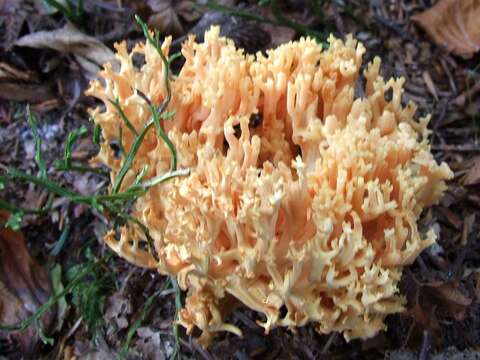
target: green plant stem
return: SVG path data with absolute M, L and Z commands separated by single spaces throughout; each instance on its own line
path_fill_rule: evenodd
M 109 173 L 103 169 L 94 167 L 81 165 L 73 164 L 69 164 L 69 166 L 65 166 L 65 165 L 66 164 L 62 163 L 61 164 L 57 164 L 56 169 L 62 171 L 74 171 L 84 173 L 90 172 L 95 173 L 102 176 L 109 176 Z
M 125 176 L 132 166 L 136 155 L 146 134 L 150 128 L 155 124 L 152 118 L 147 124 L 146 123 L 140 132 L 136 137 L 124 161 L 120 170 L 114 180 L 112 187 L 112 193 L 114 194 L 118 192 Z
M 173 144 L 164 131 L 160 123 L 159 115 L 153 105 L 149 104 L 152 115 L 157 132 L 159 136 L 166 144 L 172 156 L 171 162 L 170 171 L 175 171 L 177 168 L 177 156 L 175 148 Z
M 32 209 L 16 206 L 9 203 L 1 199 L 0 200 L 0 208 L 1 208 L 13 213 L 21 212 L 25 214 L 44 214 L 49 211 L 47 210 L 49 209 L 42 209 L 44 208 L 38 209 Z
M 35 159 L 38 166 L 40 173 L 41 178 L 47 178 L 47 173 L 45 161 L 44 161 L 41 150 L 42 142 L 40 137 L 38 131 L 37 123 L 35 118 L 31 112 L 29 104 L 26 109 L 27 112 L 27 119 L 28 123 L 31 128 L 34 140 L 35 146 Z
M 122 120 L 132 133 L 136 136 L 138 136 L 138 132 L 137 131 L 126 115 L 121 106 L 119 100 L 118 96 L 115 100 L 116 101 L 109 100 L 111 104 L 115 107 Z
M 82 136 L 87 133 L 87 129 L 83 126 L 69 133 L 67 139 L 64 150 L 64 157 L 63 159 L 64 167 L 67 168 L 71 165 L 72 149 L 75 142 Z
M 28 174 L 14 168 L 9 170 L 7 177 L 13 179 L 20 179 L 45 188 L 49 191 L 59 196 L 65 197 L 75 202 L 90 204 L 94 201 L 100 202 L 131 199 L 145 194 L 149 187 L 159 184 L 174 177 L 188 174 L 188 170 L 182 169 L 172 172 L 168 172 L 158 177 L 152 179 L 142 184 L 134 186 L 121 193 L 96 195 L 83 195 L 67 189 L 48 179 L 45 179 Z M 5 177 L 0 177 L 1 180 Z
M 170 62 L 167 59 L 163 53 L 159 39 L 159 34 L 155 32 L 155 39 L 151 37 L 149 32 L 148 27 L 144 21 L 137 15 L 135 15 L 135 19 L 141 28 L 144 35 L 147 41 L 155 48 L 161 59 L 164 64 L 164 76 L 165 84 L 167 92 L 167 96 L 158 112 L 161 113 L 165 110 L 169 103 L 171 99 L 171 89 L 169 81 Z
M 157 32 L 156 34 L 155 41 L 151 36 L 147 26 L 138 15 L 134 15 L 136 20 L 142 29 L 147 42 L 154 46 L 164 64 L 164 79 L 167 92 L 167 96 L 162 103 L 157 109 L 152 109 L 152 118 L 145 124 L 140 132 L 136 137 L 124 161 L 120 170 L 115 178 L 112 188 L 112 193 L 114 194 L 118 192 L 127 173 L 132 166 L 136 155 L 145 136 L 148 131 L 158 118 L 158 114 L 162 114 L 166 109 L 171 99 L 171 89 L 169 81 L 169 63 L 162 51 Z M 171 169 L 176 171 L 176 156 L 175 149 L 173 147 L 172 158 L 175 160 L 171 162 L 175 167 Z M 162 137 L 163 140 L 168 139 L 167 145 L 171 152 L 173 146 L 165 133 L 165 137 Z
M 75 11 L 72 7 L 70 0 L 66 0 L 64 5 L 56 0 L 44 0 L 48 5 L 56 9 L 66 18 L 73 23 L 77 24 L 82 25 L 83 21 L 83 12 L 84 14 L 83 5 L 83 0 L 78 0 Z

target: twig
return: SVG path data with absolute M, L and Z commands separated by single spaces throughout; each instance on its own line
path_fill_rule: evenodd
M 458 106 L 464 106 L 467 100 L 468 99 L 472 97 L 476 93 L 480 91 L 480 81 L 479 81 L 472 87 L 468 88 L 453 100 L 453 103 Z
M 330 335 L 327 340 L 327 341 L 323 347 L 321 351 L 321 354 L 326 354 L 331 346 L 337 335 L 337 333 L 335 332 L 331 334 Z
M 433 145 L 432 144 L 431 149 L 435 151 L 444 151 L 463 152 L 480 152 L 480 146 L 470 145 Z
M 421 348 L 419 353 L 418 360 L 427 360 L 431 347 L 431 335 L 429 331 L 428 330 L 424 330 L 423 332 Z

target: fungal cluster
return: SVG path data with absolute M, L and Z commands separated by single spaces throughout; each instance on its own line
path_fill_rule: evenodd
M 434 232 L 420 233 L 416 224 L 422 210 L 440 198 L 452 173 L 446 164 L 438 164 L 431 154 L 428 141 L 427 118 L 415 119 L 416 104 L 402 105 L 403 78 L 384 80 L 380 74 L 380 61 L 377 57 L 366 68 L 361 79 L 359 75 L 365 48 L 350 36 L 344 41 L 330 37 L 327 51 L 313 40 L 303 38 L 255 56 L 246 54 L 228 39 L 219 36 L 219 27 L 211 27 L 200 44 L 191 36 L 181 47 L 185 62 L 180 72 L 170 79 L 172 97 L 167 110 L 176 111 L 172 119 L 162 121 L 162 126 L 177 151 L 178 167 L 191 170 L 188 176 L 180 176 L 153 187 L 135 203 L 132 215 L 148 228 L 153 239 L 155 256 L 149 250 L 141 230 L 133 225 L 123 227 L 119 239 L 112 230 L 104 239 L 111 248 L 132 263 L 174 276 L 186 294 L 185 306 L 179 314 L 179 322 L 190 331 L 196 326 L 202 331 L 201 342 L 207 345 L 217 331 L 242 332 L 226 321 L 232 299 L 260 313 L 266 333 L 276 326 L 297 327 L 312 321 L 321 333 L 342 332 L 346 339 L 371 337 L 383 328 L 386 315 L 402 311 L 404 302 L 398 291 L 402 268 L 413 262 L 420 252 L 435 241 Z M 137 132 L 149 121 L 151 114 L 145 95 L 158 106 L 167 96 L 162 59 L 151 44 L 139 44 L 129 53 L 125 44 L 116 45 L 119 71 L 107 63 L 100 75 L 103 81 L 92 81 L 88 94 L 103 101 L 104 107 L 92 110 L 91 116 L 102 129 L 103 143 L 95 160 L 109 166 L 114 181 L 126 157 L 116 158 L 109 144 L 122 134 L 122 145 L 127 153 L 135 140 L 135 132 L 127 126 L 111 101 L 117 98 L 125 115 Z M 146 180 L 170 171 L 171 153 L 153 127 L 147 133 L 122 184 L 123 190 L 133 183 L 138 173 L 147 165 Z M 146 63 L 140 68 L 133 65 L 134 54 L 142 54 Z M 161 50 L 168 57 L 170 41 L 167 37 Z

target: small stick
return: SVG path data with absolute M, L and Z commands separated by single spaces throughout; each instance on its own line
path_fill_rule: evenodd
M 418 359 L 421 360 L 426 360 L 428 359 L 431 347 L 431 335 L 429 331 L 424 329 L 423 334 L 421 348 L 420 350 Z

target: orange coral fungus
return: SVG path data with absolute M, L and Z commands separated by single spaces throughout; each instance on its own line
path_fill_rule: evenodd
M 112 249 L 132 263 L 176 276 L 181 288 L 187 291 L 186 302 L 178 321 L 190 331 L 195 326 L 202 330 L 201 340 L 207 345 L 216 331 L 242 332 L 236 327 L 225 322 L 225 300 L 233 297 L 264 316 L 263 326 L 266 332 L 277 326 L 297 327 L 313 321 L 321 332 L 342 331 L 346 339 L 370 337 L 383 328 L 385 315 L 402 311 L 404 302 L 397 288 L 403 267 L 411 263 L 421 251 L 435 241 L 434 233 L 420 234 L 416 222 L 423 209 L 437 201 L 446 187 L 444 181 L 453 175 L 446 164 L 437 165 L 431 153 L 428 141 L 427 118 L 414 120 L 415 104 L 401 105 L 404 78 L 385 80 L 379 75 L 380 59 L 376 58 L 364 71 L 365 89 L 359 90 L 358 77 L 365 48 L 351 37 L 343 41 L 330 37 L 328 51 L 311 39 L 303 39 L 283 45 L 262 55 L 251 56 L 236 48 L 231 40 L 219 36 L 219 27 L 212 27 L 200 45 L 191 36 L 181 49 L 186 61 L 179 74 L 171 78 L 172 98 L 168 110 L 176 110 L 173 119 L 161 123 L 178 153 L 178 167 L 191 169 L 189 174 L 150 188 L 144 197 L 138 199 L 132 214 L 148 227 L 154 240 L 155 256 L 146 250 L 145 241 L 137 227 L 124 227 L 119 241 L 111 232 L 105 239 Z M 151 115 L 142 93 L 158 106 L 168 94 L 163 79 L 163 62 L 153 46 L 140 44 L 129 54 L 124 43 L 116 46 L 121 68 L 115 72 L 108 63 L 101 75 L 105 82 L 93 81 L 88 93 L 105 102 L 105 109 L 92 110 L 92 116 L 102 129 L 104 141 L 97 159 L 111 168 L 112 180 L 116 177 L 125 158 L 116 159 L 109 145 L 123 128 L 123 147 L 129 150 L 135 137 L 110 101 L 116 98 L 135 129 L 139 132 Z M 148 164 L 147 179 L 169 171 L 171 153 L 152 127 L 147 133 L 121 188 L 130 185 L 144 166 Z M 137 69 L 132 62 L 133 54 L 144 54 L 145 64 Z M 162 48 L 167 57 L 170 41 L 167 37 Z M 386 99 L 386 92 L 392 92 L 391 100 Z

